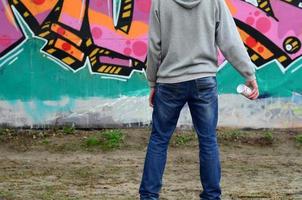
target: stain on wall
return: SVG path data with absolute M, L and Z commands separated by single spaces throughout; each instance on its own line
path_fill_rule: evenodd
M 145 74 L 147 52 L 148 24 L 151 0 L 0 0 L 0 7 L 0 118 L 0 123 L 15 126 L 29 126 L 72 122 L 86 127 L 115 126 L 123 124 L 147 124 L 151 121 L 150 110 L 147 104 L 148 87 Z M 302 76 L 302 51 L 301 47 L 302 35 L 302 4 L 300 0 L 226 0 L 248 53 L 257 67 L 257 77 L 261 95 L 257 105 L 262 105 L 261 109 L 257 109 L 257 115 L 253 111 L 255 103 L 248 100 L 242 99 L 241 110 L 244 114 L 228 115 L 239 109 L 234 96 L 242 98 L 235 94 L 236 86 L 244 81 L 237 71 L 219 54 L 219 68 L 218 75 L 219 93 L 223 100 L 230 99 L 227 104 L 222 102 L 220 110 L 221 116 L 232 116 L 227 118 L 221 117 L 220 125 L 232 126 L 239 118 L 244 120 L 241 125 L 255 127 L 280 125 L 280 120 L 288 117 L 290 112 L 290 123 L 281 125 L 282 127 L 302 125 L 301 101 L 302 97 L 302 85 L 300 80 Z M 258 116 L 262 116 L 251 121 L 244 123 L 252 116 Z M 183 124 L 190 124 L 190 120 L 183 120 Z M 266 107 L 273 104 L 277 108 Z M 263 117 L 267 123 L 263 124 Z

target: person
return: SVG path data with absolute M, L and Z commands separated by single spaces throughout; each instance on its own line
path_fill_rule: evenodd
M 203 191 L 199 195 L 200 199 L 207 200 L 221 199 L 221 188 L 220 184 L 221 174 L 219 151 L 216 134 L 218 114 L 218 98 L 216 74 L 218 69 L 217 58 L 217 46 L 224 56 L 246 80 L 245 84 L 251 88 L 252 92 L 248 98 L 252 100 L 256 100 L 259 94 L 255 73 L 255 66 L 252 62 L 241 39 L 233 18 L 224 0 L 152 0 L 149 22 L 149 32 L 146 74 L 150 88 L 149 105 L 153 107 L 152 118 L 152 129 L 147 148 L 142 177 L 139 189 L 140 200 L 159 200 L 159 193 L 163 184 L 162 179 L 166 162 L 169 141 L 176 127 L 181 109 L 187 102 L 195 130 L 198 136 L 199 148 L 199 167 L 200 179 Z

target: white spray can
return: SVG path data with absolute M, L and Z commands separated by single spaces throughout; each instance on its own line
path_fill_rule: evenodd
M 241 84 L 237 86 L 237 91 L 238 93 L 243 95 L 243 96 L 247 97 L 251 94 L 252 90 L 252 89 L 248 87 L 248 86 L 244 84 Z

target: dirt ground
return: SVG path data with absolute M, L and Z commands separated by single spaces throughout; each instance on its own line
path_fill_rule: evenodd
M 97 146 L 89 147 L 83 145 L 86 139 L 100 130 L 89 131 L 79 130 L 64 131 L 60 130 L 11 130 L 5 129 L 0 135 L 0 200 L 131 200 L 138 199 L 138 191 L 148 139 L 150 131 L 146 129 L 122 129 L 123 138 L 122 144 L 109 150 L 102 149 Z M 242 130 L 219 128 L 218 133 L 222 171 L 222 179 L 221 184 L 223 193 L 222 200 L 234 199 L 259 200 L 263 199 L 302 200 L 302 144 L 296 139 L 298 135 L 302 134 L 302 130 Z M 177 130 L 172 139 L 169 148 L 168 157 L 161 194 L 161 200 L 196 200 L 202 188 L 199 179 L 198 144 L 194 131 Z

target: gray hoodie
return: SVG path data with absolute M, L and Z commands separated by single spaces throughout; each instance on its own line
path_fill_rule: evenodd
M 191 80 L 198 78 L 209 76 L 216 76 L 218 68 L 217 59 L 217 45 L 224 56 L 246 80 L 251 80 L 255 79 L 255 65 L 251 62 L 250 58 L 242 41 L 233 18 L 224 0 L 152 0 L 149 24 L 148 52 L 146 74 L 150 87 L 154 87 L 156 82 L 163 83 L 173 83 Z

